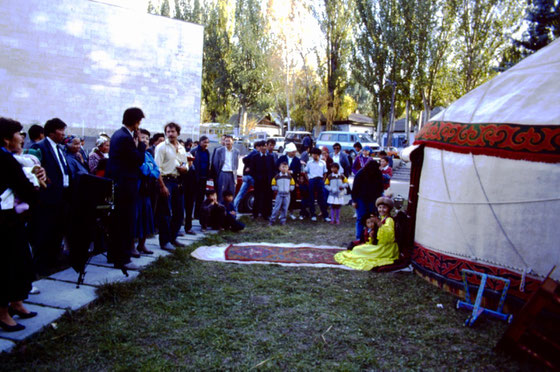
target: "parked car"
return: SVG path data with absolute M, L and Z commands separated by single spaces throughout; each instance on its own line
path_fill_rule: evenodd
M 378 143 L 374 142 L 370 136 L 364 133 L 359 133 L 343 131 L 325 131 L 320 133 L 317 139 L 317 147 L 321 147 L 326 146 L 331 151 L 334 143 L 340 143 L 343 151 L 349 151 L 354 156 L 356 155 L 353 146 L 355 142 L 360 142 L 363 147 L 370 146 L 374 152 L 379 151 L 380 147 Z
M 297 146 L 296 147 L 300 153 L 304 150 L 302 145 L 303 141 L 303 138 L 307 135 L 311 136 L 311 139 L 314 140 L 312 135 L 310 132 L 304 131 L 288 131 L 286 132 L 285 141 L 285 146 L 289 143 L 293 143 Z
M 276 143 L 274 150 L 280 153 L 281 153 L 284 151 L 285 145 L 285 137 L 279 136 L 273 136 L 269 138 L 273 139 L 277 142 Z

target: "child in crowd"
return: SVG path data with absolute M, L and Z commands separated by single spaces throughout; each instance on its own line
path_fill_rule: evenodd
M 202 204 L 200 220 L 201 228 L 202 232 L 206 231 L 209 226 L 213 229 L 219 230 L 223 229 L 225 216 L 226 212 L 224 206 L 218 203 L 216 191 L 212 190 L 208 190 L 206 193 L 206 198 Z
M 229 229 L 235 232 L 243 230 L 245 228 L 245 224 L 237 220 L 233 200 L 233 193 L 229 190 L 225 190 L 222 195 L 226 214 L 225 217 L 225 223 L 224 228 Z
M 383 184 L 384 190 L 387 190 L 390 186 L 390 181 L 393 175 L 393 172 L 391 167 L 389 164 L 389 157 L 385 156 L 380 159 L 380 168 L 383 178 Z
M 35 174 L 41 167 L 41 163 L 37 156 L 33 154 L 29 153 L 25 154 L 22 149 L 17 153 L 12 154 L 14 157 L 20 164 L 24 173 L 30 182 L 37 188 L 42 187 L 46 189 L 47 185 L 44 181 L 40 181 Z M 17 197 L 15 198 L 14 207 L 16 214 L 22 214 L 30 208 L 29 204 L 21 201 Z
M 373 213 L 365 218 L 366 220 L 364 224 L 364 228 L 363 233 L 359 240 L 355 240 L 349 243 L 347 249 L 352 250 L 356 246 L 367 243 L 372 244 L 377 244 L 377 235 L 378 227 L 376 223 L 377 218 Z
M 330 217 L 331 219 L 331 224 L 340 224 L 340 211 L 341 207 L 344 203 L 344 196 L 345 192 L 348 187 L 348 181 L 344 175 L 340 170 L 340 167 L 338 163 L 333 163 L 329 166 L 331 171 L 326 180 L 325 185 L 329 193 L 327 202 L 331 207 Z
M 279 172 L 272 180 L 271 185 L 273 191 L 277 191 L 274 208 L 270 218 L 270 225 L 273 225 L 276 219 L 279 219 L 281 225 L 285 225 L 288 209 L 290 202 L 290 192 L 294 190 L 295 186 L 295 182 L 289 173 L 289 167 L 287 162 L 282 162 L 279 166 Z

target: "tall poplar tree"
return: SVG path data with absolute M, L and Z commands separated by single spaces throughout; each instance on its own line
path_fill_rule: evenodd
M 353 0 L 324 0 L 322 9 L 316 12 L 320 27 L 323 32 L 326 44 L 325 53 L 326 60 L 324 65 L 320 70 L 326 81 L 328 95 L 327 110 L 327 122 L 326 126 L 327 130 L 331 129 L 333 121 L 338 115 L 338 110 L 342 103 L 342 99 L 348 83 L 348 76 L 347 65 L 351 51 L 351 45 L 350 34 L 352 27 L 353 15 L 352 10 L 354 6 Z

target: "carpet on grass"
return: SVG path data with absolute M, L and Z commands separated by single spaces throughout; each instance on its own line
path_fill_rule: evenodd
M 329 246 L 319 246 L 308 244 L 282 244 L 260 243 L 239 243 L 233 244 L 214 246 L 203 246 L 198 248 L 190 254 L 200 260 L 244 264 L 276 264 L 284 266 L 298 266 L 321 267 L 338 268 L 352 270 L 349 268 L 341 265 L 334 260 L 334 255 L 346 248 Z

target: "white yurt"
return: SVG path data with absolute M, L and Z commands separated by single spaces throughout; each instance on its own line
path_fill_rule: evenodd
M 462 97 L 431 119 L 420 131 L 413 146 L 409 149 L 412 166 L 409 212 L 415 224 L 414 237 L 413 264 L 420 274 L 453 291 L 461 290 L 461 269 L 469 269 L 511 279 L 509 294 L 524 299 L 536 289 L 554 266 L 559 266 L 551 275 L 552 279 L 560 280 L 560 43 L 559 39 Z M 489 282 L 490 289 L 499 290 L 501 286 L 495 282 Z

